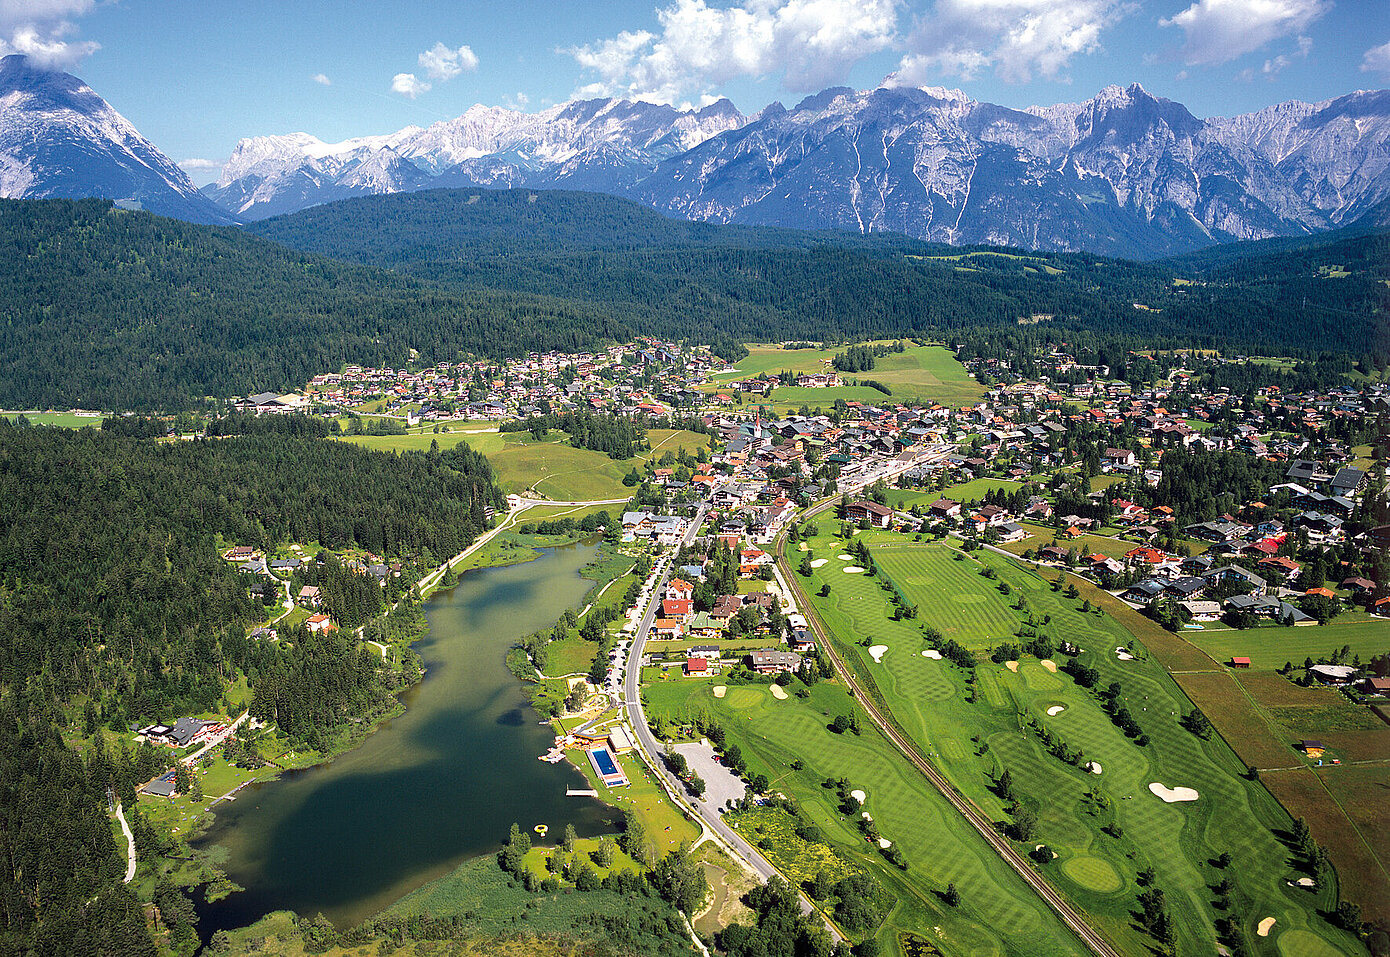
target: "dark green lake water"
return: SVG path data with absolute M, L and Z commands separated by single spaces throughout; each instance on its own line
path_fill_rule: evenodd
M 536 760 L 554 740 L 550 728 L 540 726 L 521 685 L 505 668 L 504 655 L 517 638 L 554 622 L 566 607 L 576 607 L 592 584 L 578 573 L 596 550 L 588 545 L 547 550 L 534 562 L 466 573 L 455 588 L 440 593 L 425 606 L 431 631 L 416 647 L 428 670 L 424 679 L 402 698 L 408 710 L 370 735 L 360 747 L 330 763 L 241 791 L 234 802 L 218 806 L 216 823 L 199 845 L 225 848 L 227 875 L 247 890 L 199 909 L 204 940 L 218 929 L 244 926 L 273 910 L 290 909 L 309 917 L 321 911 L 342 929 L 377 912 L 416 887 L 445 874 L 464 859 L 499 849 L 513 821 L 527 829 L 544 822 L 554 834 L 571 822 L 582 837 L 600 832 L 615 812 L 591 798 L 566 798 L 566 787 L 587 787 L 582 776 L 566 763 L 553 765 Z

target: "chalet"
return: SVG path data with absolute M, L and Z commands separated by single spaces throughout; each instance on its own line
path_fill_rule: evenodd
M 934 518 L 941 519 L 959 517 L 962 509 L 961 504 L 946 498 L 942 498 L 932 503 L 929 509 L 929 514 Z
M 683 599 L 667 598 L 662 600 L 660 613 L 662 618 L 675 620 L 682 623 L 688 622 L 693 613 L 692 600 L 687 598 Z
M 1203 599 L 1181 601 L 1180 605 L 1187 610 L 1193 621 L 1202 622 L 1213 622 L 1219 619 L 1221 607 L 1219 602 Z
M 892 509 L 874 502 L 864 501 L 857 501 L 846 506 L 846 518 L 853 523 L 860 523 L 867 520 L 871 526 L 882 529 L 890 527 L 893 513 Z
M 700 645 L 689 648 L 688 658 L 701 658 L 711 661 L 718 661 L 721 655 L 721 651 L 719 647 L 715 645 Z
M 1145 579 L 1128 588 L 1121 596 L 1125 600 L 1135 604 L 1148 605 L 1165 592 L 1164 584 L 1153 579 Z
M 709 613 L 701 611 L 696 613 L 688 623 L 689 633 L 692 638 L 718 638 L 722 633 L 725 623 L 714 619 Z
M 742 608 L 742 599 L 736 595 L 720 595 L 715 599 L 709 614 L 710 618 L 725 624 Z
M 998 531 L 1001 541 L 1006 542 L 1018 541 L 1028 537 L 1028 531 L 1016 523 L 1010 522 L 1006 522 L 998 527 Z
M 651 631 L 655 635 L 662 638 L 680 638 L 683 632 L 683 624 L 679 619 L 657 618 L 653 622 Z
M 1344 665 L 1317 664 L 1308 669 L 1310 676 L 1325 684 L 1341 686 L 1350 683 L 1357 671 L 1355 667 Z
M 687 658 L 683 667 L 684 673 L 688 676 L 702 676 L 710 673 L 710 664 L 709 660 L 703 657 L 698 657 L 692 656 Z
M 234 562 L 245 562 L 253 558 L 257 555 L 256 549 L 250 546 L 239 545 L 231 548 L 223 555 L 224 559 Z
M 318 586 L 306 585 L 300 589 L 298 596 L 300 602 L 315 608 L 319 607 L 321 600 L 321 593 Z
M 1229 584 L 1233 583 L 1249 588 L 1251 594 L 1260 595 L 1264 593 L 1268 586 L 1266 580 L 1253 572 L 1239 566 L 1231 565 L 1224 565 L 1207 571 L 1201 576 L 1213 584 Z
M 753 670 L 759 674 L 773 674 L 784 671 L 793 672 L 800 668 L 802 660 L 801 655 L 791 652 L 772 649 L 755 649 L 750 654 L 750 663 Z
M 337 627 L 327 615 L 320 613 L 311 616 L 304 622 L 311 633 L 324 633 L 336 630 Z
M 1114 448 L 1107 448 L 1104 453 L 1103 458 L 1106 466 L 1111 468 L 1120 467 L 1132 467 L 1137 464 L 1136 456 L 1132 451 Z
M 690 599 L 693 593 L 693 584 L 680 578 L 671 578 L 667 584 L 665 597 L 669 599 L 681 600 Z
M 1203 596 L 1209 583 L 1205 579 L 1198 577 L 1185 577 L 1169 583 L 1165 589 L 1167 593 L 1181 600 L 1199 599 Z

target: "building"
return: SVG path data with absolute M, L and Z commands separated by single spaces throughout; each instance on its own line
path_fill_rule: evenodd
M 687 658 L 683 667 L 684 673 L 688 676 L 703 676 L 710 673 L 710 664 L 709 660 L 703 657 L 696 657 L 692 656 Z
M 857 501 L 846 506 L 846 518 L 855 524 L 867 521 L 873 527 L 883 529 L 889 528 L 892 520 L 893 510 L 887 507 L 874 502 L 864 501 Z
M 774 674 L 785 671 L 790 672 L 798 670 L 802 662 L 801 656 L 793 652 L 770 649 L 756 649 L 749 654 L 750 664 L 754 671 L 760 674 Z

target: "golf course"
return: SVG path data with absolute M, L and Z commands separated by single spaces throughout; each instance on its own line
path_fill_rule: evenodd
M 800 580 L 842 656 L 901 729 L 958 789 L 1001 826 L 1034 819 L 1019 850 L 1045 845 L 1054 855 L 1038 865 L 1053 885 L 1077 904 L 1121 953 L 1147 953 L 1160 942 L 1135 919 L 1145 887 L 1162 890 L 1174 949 L 1181 954 L 1216 953 L 1219 919 L 1255 952 L 1355 954 L 1358 944 L 1319 915 L 1335 909 L 1338 891 L 1331 870 L 1306 868 L 1288 843 L 1292 820 L 1262 784 L 1244 777 L 1245 766 L 1217 734 L 1204 739 L 1178 723 L 1193 707 L 1172 678 L 1113 617 L 1092 610 L 1047 579 L 1011 559 L 981 549 L 967 554 L 951 543 L 919 543 L 891 532 L 859 532 L 870 547 L 875 570 L 848 574 L 847 540 L 825 533 L 807 542 L 813 558 L 829 558 Z M 1038 636 L 1060 649 L 1043 661 L 1023 651 L 1011 661 L 991 662 L 988 651 L 1006 643 L 1026 648 Z M 1069 661 L 1060 651 L 1063 640 L 1079 646 L 1078 663 L 1095 671 L 1092 690 L 1058 669 Z M 949 641 L 974 654 L 974 669 L 922 654 Z M 895 620 L 892 586 L 917 610 L 917 618 Z M 1122 707 L 1134 722 L 1128 735 L 1111 715 Z M 1316 879 L 1312 890 L 1296 883 L 1307 876 Z M 835 531 L 836 523 L 822 521 L 821 532 Z M 1101 693 L 1115 699 L 1108 714 Z

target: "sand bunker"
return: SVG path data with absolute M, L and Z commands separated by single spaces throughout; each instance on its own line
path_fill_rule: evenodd
M 1012 672 L 1017 673 L 1019 668 L 1019 663 L 1015 660 L 1005 661 L 1005 666 Z
M 1257 934 L 1262 937 L 1267 937 L 1274 924 L 1276 923 L 1276 918 L 1272 917 L 1266 917 L 1261 920 L 1257 927 Z
M 837 556 L 841 561 L 846 561 L 852 560 L 854 556 L 849 554 L 841 554 Z
M 862 804 L 866 801 L 866 794 L 863 790 L 855 789 L 850 792 L 850 796 L 854 798 Z
M 1098 762 L 1091 761 L 1086 765 L 1086 769 L 1092 773 L 1098 775 L 1102 774 L 1102 765 Z
M 1065 711 L 1066 707 L 1063 705 L 1055 705 L 1048 708 L 1046 712 L 1048 716 L 1055 716 Z
M 852 574 L 857 573 L 861 573 L 865 571 L 864 567 L 850 565 L 852 566 L 846 566 L 843 570 L 844 572 Z
M 940 652 L 934 649 L 929 649 L 921 652 L 921 656 L 934 660 L 942 660 L 943 656 Z
M 876 663 L 881 661 L 884 654 L 888 650 L 888 646 L 884 645 L 875 645 L 868 649 L 869 653 L 873 658 Z
M 1115 653 L 1118 660 L 1126 661 L 1135 660 L 1133 655 L 1129 654 L 1123 646 L 1115 648 Z
M 1149 790 L 1154 794 L 1167 803 L 1196 801 L 1199 797 L 1199 791 L 1189 787 L 1180 787 L 1170 788 L 1159 782 L 1149 784 Z
M 1050 659 L 1042 659 L 1039 663 L 1043 668 L 1052 673 L 1056 673 L 1058 669 L 1054 661 Z
M 816 559 L 810 562 L 810 566 L 813 568 L 818 568 L 823 566 L 828 563 L 828 559 L 820 558 L 821 559 Z
M 774 683 L 769 688 L 772 697 L 779 700 L 786 700 L 788 696 L 785 690 L 781 686 Z
M 727 686 L 719 685 L 712 688 L 713 695 L 717 698 L 723 698 L 727 692 Z
M 861 817 L 867 821 L 872 822 L 873 818 L 867 811 L 861 812 Z
M 1040 844 L 1034 846 L 1034 851 L 1038 851 L 1046 845 Z M 1050 851 L 1052 859 L 1056 859 L 1058 856 L 1057 852 L 1053 851 Z
M 891 841 L 885 838 L 880 837 L 878 840 L 878 846 L 882 849 L 886 849 L 892 845 Z
M 1316 886 L 1316 881 L 1310 877 L 1304 877 L 1295 882 L 1298 886 L 1306 888 L 1312 888 Z

